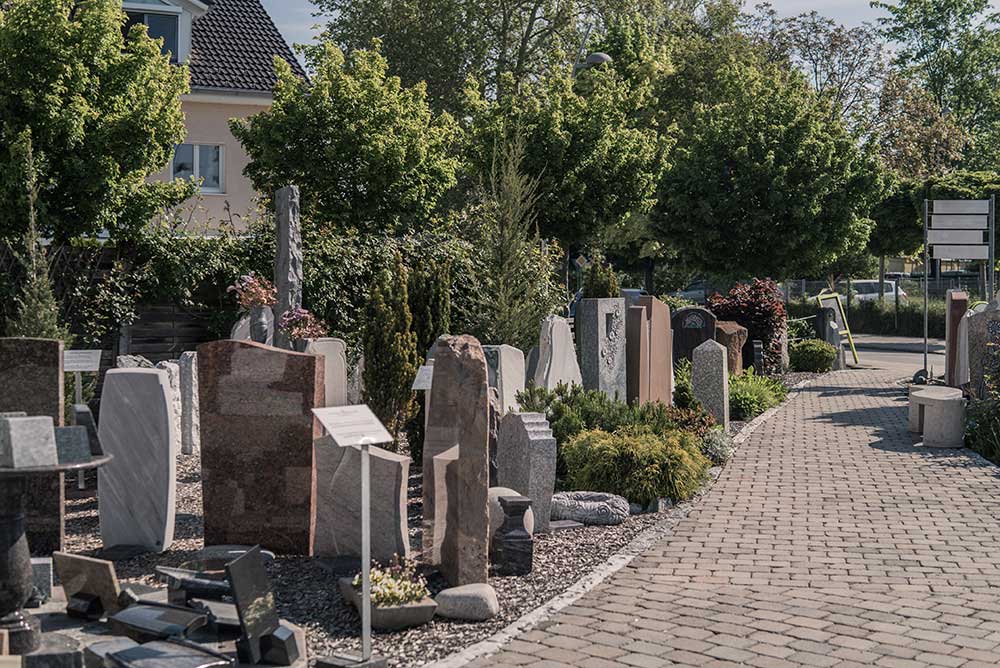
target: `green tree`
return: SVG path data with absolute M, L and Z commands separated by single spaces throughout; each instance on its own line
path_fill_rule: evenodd
M 553 73 L 537 84 L 523 87 L 520 95 L 506 95 L 495 101 L 474 99 L 469 141 L 470 166 L 477 174 L 490 174 L 495 149 L 521 135 L 524 139 L 524 156 L 520 169 L 529 177 L 537 180 L 538 197 L 535 208 L 540 236 L 558 240 L 566 250 L 578 250 L 591 245 L 601 246 L 624 232 L 654 206 L 656 186 L 667 165 L 667 157 L 673 140 L 669 132 L 662 132 L 640 117 L 640 111 L 651 101 L 649 84 L 632 85 L 611 68 L 599 67 L 581 72 L 574 80 L 567 71 Z
M 407 87 L 425 82 L 432 105 L 437 109 L 458 110 L 462 105 L 462 88 L 467 78 L 472 77 L 480 82 L 481 92 L 493 94 L 538 77 L 553 62 L 572 63 L 580 41 L 576 28 L 584 3 L 573 0 L 352 0 L 312 0 L 318 8 L 332 17 L 326 27 L 325 36 L 347 52 L 367 47 L 374 38 L 382 39 L 392 74 L 400 77 Z
M 676 87 L 697 93 L 688 113 L 680 115 L 681 136 L 669 171 L 661 184 L 659 205 L 652 225 L 662 239 L 677 248 L 688 262 L 704 271 L 739 276 L 785 276 L 816 273 L 846 251 L 851 244 L 867 239 L 868 213 L 882 193 L 882 179 L 874 157 L 862 151 L 840 122 L 831 119 L 829 105 L 818 98 L 799 74 L 781 66 L 729 61 L 701 82 L 682 82 Z
M 1000 155 L 1000 92 L 995 83 L 1000 77 L 1000 15 L 993 12 L 989 0 L 950 0 L 943 2 L 928 0 L 898 0 L 893 3 L 875 0 L 872 6 L 888 11 L 888 16 L 878 20 L 886 37 L 897 44 L 896 63 L 926 88 L 937 107 L 948 111 L 971 140 L 965 156 L 965 166 L 976 168 L 994 164 Z
M 470 313 L 470 332 L 485 343 L 511 345 L 526 350 L 537 342 L 539 322 L 562 304 L 565 294 L 555 275 L 561 253 L 556 246 L 542 244 L 537 227 L 538 180 L 523 172 L 524 139 L 516 134 L 513 139 L 495 148 L 494 158 L 488 177 L 480 187 L 479 202 L 469 213 L 466 235 L 478 252 L 475 263 L 478 280 Z
M 30 129 L 37 179 L 36 214 L 39 234 L 61 240 L 106 230 L 130 235 L 165 207 L 180 203 L 194 192 L 194 185 L 188 182 L 158 183 L 147 179 L 167 163 L 175 146 L 186 135 L 179 97 L 188 90 L 186 68 L 172 66 L 156 41 L 147 38 L 145 26 L 132 27 L 126 40 L 122 31 L 125 17 L 119 0 L 13 0 L 0 6 L 0 201 L 10 202 L 21 198 L 17 156 L 10 149 L 25 129 Z M 14 239 L 24 235 L 28 221 L 21 207 L 0 206 L 0 237 Z
M 582 295 L 586 298 L 615 298 L 620 296 L 620 290 L 614 270 L 605 260 L 602 256 L 598 255 L 593 258 L 592 263 L 588 271 Z
M 46 253 L 41 244 L 37 231 L 36 208 L 38 189 L 37 176 L 30 132 L 24 131 L 18 137 L 12 148 L 12 154 L 20 156 L 24 207 L 22 211 L 27 221 L 23 248 L 18 257 L 24 272 L 24 276 L 19 295 L 15 298 L 16 310 L 15 316 L 6 323 L 7 335 L 12 336 L 57 339 L 70 344 L 73 340 L 68 328 L 60 322 L 59 306 L 55 298 L 49 273 L 50 268 Z
M 431 257 L 414 258 L 409 274 L 408 291 L 410 308 L 413 318 L 413 329 L 417 338 L 417 351 L 422 354 L 427 352 L 439 336 L 449 333 L 451 304 L 450 296 L 451 280 L 451 265 L 446 261 L 440 262 Z
M 381 271 L 370 293 L 364 327 L 364 400 L 396 439 L 413 412 L 413 393 L 410 388 L 419 364 L 416 336 L 412 330 L 412 318 L 408 304 L 407 271 L 401 255 L 397 253 L 393 265 Z
M 271 192 L 288 183 L 300 185 L 304 212 L 318 227 L 335 231 L 399 235 L 429 225 L 443 194 L 455 184 L 458 160 L 450 154 L 457 128 L 449 116 L 431 113 L 422 83 L 406 89 L 397 77 L 388 75 L 388 66 L 377 41 L 372 50 L 356 50 L 347 57 L 329 43 L 308 50 L 308 63 L 315 74 L 310 82 L 297 77 L 282 59 L 275 59 L 278 76 L 272 108 L 248 119 L 231 121 L 232 133 L 241 141 L 251 160 L 245 171 L 260 192 Z

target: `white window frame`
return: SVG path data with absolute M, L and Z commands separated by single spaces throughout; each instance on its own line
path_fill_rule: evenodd
M 204 194 L 216 195 L 221 194 L 226 194 L 226 181 L 225 177 L 226 153 L 226 145 L 220 144 L 189 142 L 183 142 L 183 145 L 189 145 L 193 147 L 193 177 L 199 186 L 199 191 Z M 215 148 L 219 148 L 219 184 L 218 188 L 204 186 L 201 181 L 200 166 L 200 151 L 202 147 Z M 176 148 L 174 155 L 171 159 L 170 168 L 172 178 L 177 178 L 174 172 L 174 165 L 176 158 Z
M 123 10 L 127 12 L 137 12 L 145 14 L 159 14 L 177 17 L 178 27 L 177 53 L 173 56 L 177 64 L 185 64 L 190 56 L 192 22 L 196 15 L 174 4 L 167 4 L 161 5 L 137 2 L 130 2 L 126 0 L 122 4 Z M 205 12 L 203 11 L 196 16 L 199 16 Z

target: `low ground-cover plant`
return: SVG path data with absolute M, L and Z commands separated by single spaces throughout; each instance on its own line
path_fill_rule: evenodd
M 665 497 L 677 501 L 686 500 L 696 493 L 706 478 L 710 462 L 700 451 L 700 440 L 692 434 L 680 430 L 658 435 L 647 429 L 632 426 L 609 433 L 600 429 L 582 432 L 571 439 L 563 448 L 568 470 L 568 483 L 573 489 L 605 492 L 620 495 L 633 502 L 646 506 L 659 498 Z
M 765 376 L 756 375 L 750 367 L 741 376 L 731 376 L 729 382 L 729 393 L 731 418 L 735 420 L 750 420 L 783 402 L 787 395 L 787 390 L 778 379 Z
M 837 351 L 835 347 L 827 342 L 816 339 L 809 339 L 793 343 L 790 347 L 790 362 L 792 370 L 802 372 L 824 373 L 831 370 L 836 359 Z
M 417 574 L 415 561 L 402 559 L 397 556 L 385 567 L 375 564 L 370 568 L 372 604 L 377 607 L 387 607 L 404 605 L 417 602 L 430 595 L 425 578 Z M 354 587 L 361 587 L 361 575 L 357 574 L 352 583 Z
M 970 403 L 967 414 L 966 441 L 968 447 L 1000 466 L 1000 346 L 990 344 L 987 355 L 985 374 L 986 382 L 985 396 Z
M 692 361 L 685 358 L 683 358 L 676 362 L 674 369 L 674 405 L 680 408 L 695 409 L 701 409 L 701 405 L 694 396 L 692 381 Z
M 702 453 L 714 464 L 719 465 L 726 463 L 732 456 L 735 449 L 733 438 L 720 427 L 712 430 L 703 438 L 701 446 Z

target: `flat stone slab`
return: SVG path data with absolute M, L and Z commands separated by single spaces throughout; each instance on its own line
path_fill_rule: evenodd
M 625 521 L 630 515 L 630 509 L 629 502 L 621 496 L 597 492 L 578 491 L 580 492 L 561 492 L 554 495 L 552 501 L 552 520 L 569 520 L 587 525 L 617 525 Z
M 18 417 L 0 418 L 0 468 L 20 469 L 35 467 L 56 466 L 59 462 L 57 444 L 52 418 L 47 416 L 36 416 L 34 417 Z
M 138 545 L 155 552 L 165 551 L 173 542 L 176 500 L 176 459 L 179 447 L 173 413 L 173 397 L 167 372 L 159 369 L 114 369 L 105 375 L 99 431 L 102 446 L 114 459 L 98 471 L 98 490 L 102 541 L 106 547 L 118 545 Z

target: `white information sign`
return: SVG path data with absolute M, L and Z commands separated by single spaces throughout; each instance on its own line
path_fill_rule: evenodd
M 100 369 L 102 350 L 65 350 L 63 357 L 64 372 L 98 372 Z
M 432 389 L 433 369 L 433 365 L 424 365 L 419 368 L 417 374 L 410 390 L 417 391 L 422 390 L 424 391 Z
M 342 447 L 391 443 L 393 439 L 384 426 L 367 405 L 361 405 L 318 408 L 312 409 L 315 416 L 337 444 Z

